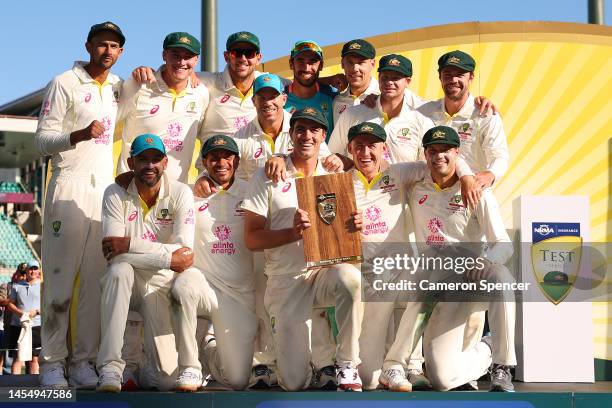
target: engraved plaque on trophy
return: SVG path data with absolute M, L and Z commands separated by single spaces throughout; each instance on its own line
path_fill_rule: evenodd
M 312 269 L 329 266 L 340 263 L 359 263 L 363 260 L 360 235 L 359 231 L 349 232 L 348 227 L 352 212 L 356 211 L 356 204 L 351 173 L 340 173 L 296 179 L 296 183 L 298 198 L 299 208 L 308 212 L 311 224 L 310 228 L 304 230 L 303 237 L 305 257 L 308 269 Z

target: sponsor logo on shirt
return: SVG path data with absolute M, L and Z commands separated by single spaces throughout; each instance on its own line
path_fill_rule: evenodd
M 347 109 L 347 105 L 345 104 L 341 106 L 338 113 L 341 114 Z
M 194 216 L 194 211 L 193 209 L 189 209 L 187 215 L 187 216 L 185 219 L 184 224 L 189 225 L 193 225 L 195 221 Z
M 209 203 L 207 202 L 203 204 L 198 208 L 199 213 L 204 211 L 209 207 Z
M 137 218 L 138 212 L 139 211 L 135 210 L 129 215 L 128 220 L 130 222 L 132 222 Z
M 285 193 L 290 190 L 292 182 L 288 182 L 283 186 L 282 191 L 284 193 Z
M 365 210 L 365 218 L 371 222 L 365 225 L 365 227 L 362 232 L 364 234 L 362 235 L 381 234 L 387 233 L 389 229 L 387 223 L 383 220 L 381 220 L 382 211 L 378 206 L 372 205 Z
M 253 156 L 256 160 L 257 159 L 262 156 L 263 150 L 262 146 L 261 148 L 260 146 L 255 152 Z
M 85 103 L 89 103 L 90 102 L 92 97 L 91 93 L 87 93 L 87 94 L 84 99 Z
M 240 130 L 240 129 L 248 124 L 248 118 L 245 116 L 242 116 L 234 118 L 234 123 L 233 123 L 235 130 Z
M 152 232 L 147 230 L 142 234 L 141 239 L 147 240 L 151 242 L 157 242 L 157 238 L 156 234 Z
M 225 224 L 221 224 L 216 227 L 213 233 L 218 240 L 221 241 L 213 244 L 211 251 L 212 254 L 219 254 L 234 255 L 236 250 L 233 242 L 223 242 L 231 239 L 232 233 L 231 227 Z
M 100 137 L 94 139 L 94 143 L 97 144 L 103 144 L 107 145 L 110 143 L 111 135 L 111 131 L 113 127 L 113 125 L 112 121 L 110 117 L 106 116 L 107 117 L 102 118 L 101 123 L 105 131 L 104 132 Z
M 183 129 L 183 128 L 180 122 L 173 122 L 168 124 L 167 129 L 168 134 L 172 137 L 175 138 L 180 136 Z
M 419 199 L 418 203 L 419 205 L 423 205 L 428 198 L 428 196 L 426 193 L 424 196 Z
M 51 106 L 51 102 L 48 100 L 46 100 L 43 105 L 42 112 L 41 110 L 42 116 L 47 116 L 50 112 Z
M 226 103 L 230 98 L 230 95 L 228 94 L 224 94 L 226 95 L 222 95 L 224 96 L 220 98 L 219 103 L 222 104 Z
M 427 227 L 430 233 L 427 237 L 425 243 L 430 246 L 437 247 L 442 247 L 445 245 L 444 238 L 440 233 L 443 228 L 443 224 L 441 219 L 437 217 L 433 217 L 428 220 Z
M 150 113 L 152 115 L 153 115 L 157 113 L 159 109 L 159 105 L 155 105 L 151 108 Z

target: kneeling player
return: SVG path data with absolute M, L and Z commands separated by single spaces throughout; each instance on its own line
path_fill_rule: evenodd
M 255 313 L 253 255 L 245 246 L 243 237 L 244 225 L 244 212 L 241 207 L 248 185 L 246 181 L 233 177 L 239 162 L 238 147 L 231 137 L 218 135 L 208 138 L 202 149 L 202 160 L 210 178 L 216 185 L 217 192 L 206 199 L 197 200 L 195 204 L 196 223 L 195 254 L 195 268 L 181 274 L 176 278 L 172 290 L 172 296 L 176 304 L 174 309 L 177 325 L 178 364 L 180 373 L 176 386 L 177 391 L 195 391 L 202 383 L 201 363 L 198 359 L 198 346 L 196 338 L 197 317 L 205 317 L 212 320 L 216 338 L 210 332 L 205 336 L 200 353 L 208 370 L 217 382 L 237 390 L 246 388 L 250 378 L 255 336 L 258 322 Z

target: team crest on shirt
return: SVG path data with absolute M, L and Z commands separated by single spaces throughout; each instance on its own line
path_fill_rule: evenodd
M 434 247 L 445 247 L 445 240 L 441 233 L 443 227 L 443 223 L 441 219 L 437 217 L 433 217 L 428 220 L 427 225 L 427 229 L 430 231 L 426 238 L 426 245 Z
M 393 179 L 387 174 L 382 177 L 379 184 L 383 193 L 387 193 L 393 191 L 397 189 Z
M 170 225 L 174 223 L 173 215 L 169 210 L 168 208 L 162 208 L 157 215 L 155 224 L 158 225 Z
M 466 141 L 471 139 L 473 129 L 471 128 L 469 123 L 463 123 L 463 124 L 459 126 L 458 133 L 459 136 L 461 141 Z
M 452 212 L 455 213 L 459 213 L 463 214 L 466 212 L 466 208 L 463 204 L 462 195 L 458 194 L 450 198 L 450 199 L 446 208 Z
M 397 137 L 399 142 L 404 142 L 404 143 L 410 140 L 411 140 L 410 133 L 411 133 L 409 128 L 403 128 L 398 132 Z
M 236 204 L 235 209 L 234 216 L 238 216 L 243 217 L 245 214 L 245 210 L 243 209 L 243 205 L 244 201 L 243 199 Z
M 323 112 L 324 110 L 324 112 L 328 110 L 328 104 L 326 103 L 321 103 L 321 105 L 320 105 Z
M 114 98 L 113 103 L 116 104 L 119 102 L 120 94 L 118 90 L 114 90 L 113 92 L 113 96 Z
M 62 221 L 57 220 L 55 221 L 53 221 L 52 224 L 53 236 L 58 237 L 60 236 L 61 222 Z
M 186 110 L 187 113 L 197 113 L 197 105 L 195 101 L 192 101 L 187 105 Z
M 43 105 L 41 112 L 42 116 L 46 116 L 49 115 L 51 107 L 51 102 L 48 100 L 46 100 Z

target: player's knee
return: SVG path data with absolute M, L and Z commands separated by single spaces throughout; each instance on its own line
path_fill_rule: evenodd
M 457 384 L 457 374 L 454 369 L 452 369 L 453 365 L 446 364 L 444 368 L 438 365 L 432 364 L 428 361 L 428 371 L 427 376 L 431 383 L 434 390 L 439 391 L 446 391 L 463 384 Z M 429 369 L 430 366 L 433 369 Z
M 192 283 L 188 276 L 183 276 L 179 274 L 172 285 L 171 292 L 172 299 L 177 303 L 180 304 L 187 301 L 195 301 L 198 294 L 197 286 Z
M 133 268 L 128 263 L 122 262 L 113 263 L 108 266 L 106 273 L 103 277 L 103 286 L 111 285 L 122 284 L 130 283 L 133 279 Z

